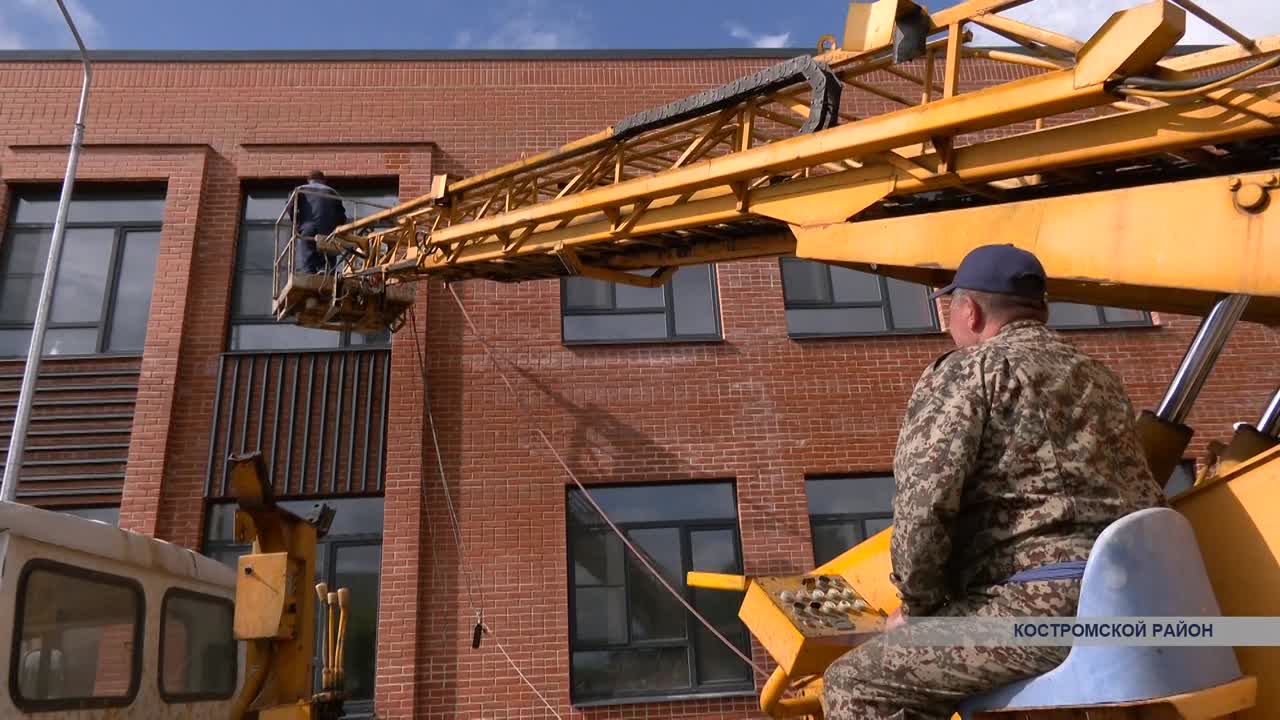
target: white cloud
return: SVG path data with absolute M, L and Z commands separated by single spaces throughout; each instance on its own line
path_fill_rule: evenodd
M 76 47 L 58 5 L 54 0 L 0 0 L 0 49 L 20 49 L 30 47 Z M 89 11 L 80 0 L 64 0 L 71 16 L 87 47 L 101 47 L 106 36 L 104 25 L 95 14 Z
M 68 11 L 87 47 L 91 49 L 105 38 L 106 34 L 102 22 L 78 0 L 64 0 Z M 66 37 L 68 44 L 74 44 L 60 9 L 54 0 L 19 0 L 19 4 L 29 13 L 39 17 L 50 29 L 59 28 Z
M 727 25 L 729 34 L 734 38 L 750 42 L 753 47 L 760 48 L 779 48 L 786 47 L 790 41 L 791 32 L 776 33 L 778 34 L 755 33 L 739 23 L 731 22 Z
M 586 47 L 591 17 L 579 7 L 562 5 L 550 8 L 545 0 L 512 0 L 502 10 L 492 14 L 497 29 L 487 35 L 470 29 L 464 29 L 455 33 L 454 44 L 455 48 L 524 49 L 545 50 Z
M 1141 0 L 1039 0 L 999 13 L 1003 16 L 1022 21 L 1084 41 L 1091 37 L 1114 12 L 1142 5 Z M 1201 0 L 1198 4 L 1244 34 L 1253 37 L 1261 37 L 1280 33 L 1280 3 L 1275 0 Z M 1185 34 L 1180 42 L 1184 44 L 1209 45 L 1221 45 L 1235 42 L 1188 12 Z M 1010 45 L 1012 41 L 973 25 L 975 45 Z

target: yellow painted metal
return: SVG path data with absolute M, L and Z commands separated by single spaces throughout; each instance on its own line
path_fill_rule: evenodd
M 282 707 L 290 709 L 312 702 L 312 661 L 314 649 L 314 597 L 310 583 L 315 574 L 317 528 L 275 505 L 271 486 L 260 453 L 230 458 L 230 488 L 237 501 L 236 542 L 252 545 L 252 554 L 240 559 L 234 621 L 237 639 L 245 640 L 250 679 L 237 700 L 237 718 L 253 711 Z M 244 573 L 246 566 L 254 566 L 254 573 Z M 258 578 L 258 565 L 267 576 Z
M 1243 293 L 1260 297 L 1248 316 L 1258 320 L 1280 321 L 1280 266 L 1268 260 L 1280 253 L 1280 203 L 1249 212 L 1236 207 L 1228 178 L 1212 178 L 897 218 L 794 228 L 797 256 L 818 260 L 872 267 L 887 275 L 906 274 L 941 287 L 969 249 L 988 243 L 1010 243 L 1037 253 L 1050 277 L 1050 295 L 1059 299 L 1079 298 L 1079 286 L 1121 286 L 1146 292 L 1120 301 L 1129 306 L 1177 312 L 1201 309 L 1217 294 Z M 1266 186 L 1274 172 L 1240 176 L 1243 185 Z M 1206 238 L 1213 238 L 1214 263 L 1204 262 Z M 1083 239 L 1087 239 L 1088 252 L 1081 252 Z
M 782 221 L 794 226 L 807 226 L 815 224 L 841 222 L 857 214 L 888 196 L 894 190 L 895 178 L 891 172 L 885 171 L 879 180 L 851 185 L 840 182 L 840 174 L 823 176 L 799 189 L 784 184 L 768 197 L 752 201 L 750 207 L 752 213 Z M 810 186 L 826 184 L 830 188 L 820 194 L 809 191 Z
M 890 581 L 891 565 L 889 550 L 892 528 L 887 528 L 812 571 L 810 575 L 841 575 L 864 600 L 874 609 L 886 615 L 893 614 L 902 603 L 897 591 Z
M 985 15 L 1015 8 L 1028 3 L 1031 0 L 965 0 L 945 9 L 929 14 L 932 31 L 939 31 L 946 30 L 949 26 L 973 17 Z
M 917 10 L 918 6 L 911 0 L 894 0 L 890 2 L 850 2 L 841 50 L 861 52 L 887 45 L 892 42 L 896 19 L 909 12 Z
M 704 572 L 692 571 L 687 573 L 686 584 L 690 587 L 705 589 L 741 592 L 746 591 L 750 581 L 744 576 Z
M 1102 162 L 1239 138 L 1246 138 L 1278 132 L 1273 122 L 1224 108 L 1205 100 L 1062 126 L 954 150 L 950 176 L 940 184 L 977 183 L 1090 162 Z M 697 191 L 677 206 L 674 196 L 656 201 L 633 229 L 634 237 L 732 220 L 740 216 L 730 188 Z M 797 198 L 815 208 L 821 208 L 826 199 L 867 183 L 884 183 L 894 169 L 886 166 L 870 166 L 855 170 L 797 180 L 749 192 L 753 212 L 774 197 Z M 572 222 L 558 230 L 541 232 L 512 254 L 495 242 L 475 244 L 457 255 L 457 262 L 483 262 L 511 256 L 546 252 L 559 242 L 574 246 L 609 241 L 611 222 L 601 214 L 598 219 Z M 903 172 L 894 181 L 894 194 L 908 194 L 938 187 L 938 182 Z M 426 258 L 420 263 L 424 272 L 447 267 L 444 259 Z M 1271 103 L 1280 98 L 1280 86 L 1263 90 L 1258 97 Z M 916 159 L 926 167 L 938 163 L 936 153 Z
M 772 600 L 759 585 L 752 583 L 748 588 L 742 604 L 739 610 L 739 615 L 751 630 L 755 638 L 780 665 L 788 675 L 794 675 L 797 668 L 795 663 L 805 642 L 805 637 L 776 606 Z
M 297 619 L 296 613 L 286 612 L 286 604 L 294 595 L 290 588 L 299 580 L 295 575 L 297 568 L 290 565 L 288 552 L 247 554 L 238 558 L 238 576 L 246 579 L 237 583 L 234 620 L 235 637 L 240 640 L 289 639 L 293 634 Z
M 742 152 L 726 155 L 651 177 L 598 188 L 490 218 L 445 228 L 433 234 L 433 243 L 449 244 L 490 235 L 534 223 L 543 224 L 624 205 L 638 198 L 661 198 L 753 178 L 764 168 L 776 173 L 927 141 L 936 135 L 980 129 L 1093 106 L 1108 99 L 1101 82 L 1111 75 L 1102 60 L 1090 64 L 1088 73 L 1065 70 L 1015 81 L 978 94 L 965 94 L 879 116 L 812 135 L 790 138 Z M 1149 38 L 1117 38 L 1098 44 L 1098 52 L 1120 63 L 1149 45 Z
M 1067 63 L 1038 56 L 988 48 L 972 48 L 966 47 L 961 49 L 961 53 L 967 57 L 974 57 L 1012 64 L 1023 65 L 1050 70 L 1056 70 L 1065 68 Z
M 1027 40 L 1074 55 L 1082 49 L 1083 43 L 1070 37 L 995 14 L 983 14 L 974 18 L 974 22 L 992 30 L 998 31 L 1007 36 L 1011 36 Z
M 287 705 L 265 709 L 259 715 L 259 720 L 312 720 L 315 716 L 310 703 L 303 703 L 299 704 Z
M 1280 447 L 1276 447 L 1175 498 L 1174 507 L 1186 516 L 1194 526 L 1202 556 L 1224 616 L 1280 616 Z M 1258 678 L 1257 706 L 1236 715 L 1241 720 L 1269 720 L 1280 716 L 1280 647 L 1240 647 L 1235 650 L 1243 671 Z
M 790 679 L 786 670 L 782 667 L 777 667 L 766 682 L 760 693 L 760 707 L 762 711 L 769 715 L 776 717 L 775 711 L 782 697 L 789 687 Z
M 760 584 L 751 580 L 738 616 L 779 666 L 760 693 L 761 709 L 775 719 L 820 713 L 821 674 L 827 666 L 846 651 L 847 647 L 823 642 L 821 638 L 808 638 L 777 606 Z M 891 567 L 889 552 L 891 529 L 886 529 L 809 573 L 810 576 L 837 575 L 844 579 L 873 612 L 886 617 L 899 607 L 900 599 L 889 578 Z M 736 576 L 707 578 L 705 573 L 689 573 L 689 584 L 704 587 L 725 585 L 724 589 L 740 589 Z M 783 694 L 787 689 L 803 691 L 801 697 L 783 699 Z
M 1076 67 L 1077 88 L 1090 87 L 1115 75 L 1125 76 L 1139 73 L 1154 67 L 1185 33 L 1186 12 L 1164 0 L 1155 1 L 1112 15 L 1081 49 Z M 1134 43 L 1133 38 L 1141 38 L 1140 42 Z
M 1253 47 L 1248 48 L 1237 45 L 1220 47 L 1167 59 L 1162 62 L 1162 66 L 1174 71 L 1213 70 L 1225 65 L 1253 58 L 1262 58 L 1280 52 L 1280 35 L 1257 40 Z

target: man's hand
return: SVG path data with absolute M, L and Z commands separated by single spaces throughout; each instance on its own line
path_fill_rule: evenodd
M 886 622 L 886 632 L 892 631 L 899 627 L 903 626 L 906 623 L 900 608 L 889 616 Z

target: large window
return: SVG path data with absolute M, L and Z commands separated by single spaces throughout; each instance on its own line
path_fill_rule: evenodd
M 568 538 L 570 577 L 571 694 L 574 704 L 597 704 L 694 695 L 751 692 L 751 670 L 680 605 L 626 549 L 617 536 L 606 526 L 578 490 L 568 494 Z M 689 588 L 684 581 L 689 570 L 739 574 L 742 570 L 734 489 L 731 483 L 698 484 L 600 488 L 591 490 L 592 496 L 661 573 L 721 632 L 744 652 L 749 652 L 746 630 L 736 616 L 742 594 Z
M 144 612 L 144 599 L 141 587 L 134 581 L 46 560 L 33 560 L 24 567 L 18 584 L 15 634 L 10 665 L 10 688 L 17 706 L 27 713 L 73 708 L 77 709 L 128 705 L 139 688 Z
M 645 288 L 619 283 L 605 282 L 583 277 L 570 277 L 562 280 L 562 332 L 565 343 L 630 342 L 719 339 L 721 335 L 714 267 L 708 264 L 680 268 L 663 287 Z
M 345 705 L 348 716 L 371 712 L 376 672 L 376 641 L 383 525 L 383 498 L 371 497 L 277 501 L 280 506 L 300 516 L 307 514 L 317 502 L 326 503 L 336 510 L 329 532 L 318 541 L 315 583 L 325 582 L 332 591 L 342 587 L 350 588 L 350 602 L 344 653 L 345 687 L 349 699 Z M 250 546 L 235 543 L 233 531 L 235 504 L 220 503 L 211 506 L 204 553 L 234 568 L 240 556 L 250 551 Z M 321 646 L 317 642 L 315 660 L 315 691 L 319 692 L 323 659 Z M 321 621 L 317 607 L 317 624 Z
M 849 549 L 888 527 L 892 524 L 894 490 L 894 478 L 890 475 L 880 476 L 809 479 L 806 486 L 813 544 L 815 564 L 822 565 Z
M 178 589 L 169 589 L 162 602 L 160 661 L 160 688 L 162 697 L 168 702 L 181 702 L 210 699 L 226 699 L 234 694 L 237 682 L 237 647 L 233 632 L 234 604 L 229 600 Z
M 929 300 L 927 288 L 921 285 L 823 263 L 790 257 L 780 259 L 788 332 L 792 337 L 845 336 L 933 332 L 939 328 L 935 303 Z
M 1146 327 L 1152 324 L 1150 314 L 1142 311 L 1091 305 L 1060 302 L 1052 302 L 1049 307 L 1049 326 L 1059 329 L 1073 329 L 1115 327 Z
M 367 335 L 300 327 L 295 324 L 277 322 L 272 311 L 274 258 L 276 246 L 276 222 L 285 207 L 293 186 L 274 186 L 250 190 L 245 194 L 236 263 L 235 285 L 231 311 L 230 350 L 279 350 L 324 349 L 369 344 L 386 344 L 391 336 L 386 332 Z M 335 182 L 335 189 L 347 200 L 344 204 L 348 218 L 353 220 L 376 212 L 380 208 L 354 201 L 365 201 L 381 206 L 393 206 L 398 202 L 396 188 L 392 186 L 365 187 L 348 187 Z M 287 225 L 281 228 L 281 244 L 288 239 Z
M 45 355 L 137 354 L 142 351 L 145 340 L 165 202 L 163 190 L 131 193 L 77 193 L 69 208 L 44 345 Z M 0 357 L 24 356 L 28 351 L 58 206 L 57 193 L 24 193 L 16 195 L 14 208 L 0 251 Z

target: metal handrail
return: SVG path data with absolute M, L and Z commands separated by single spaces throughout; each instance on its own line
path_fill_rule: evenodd
M 274 250 L 272 284 L 274 299 L 283 288 L 280 276 L 280 266 L 288 253 L 288 275 L 293 275 L 296 264 L 296 241 L 299 237 L 296 224 L 298 195 L 322 195 L 326 197 L 336 197 L 342 202 L 349 202 L 357 206 L 364 205 L 383 210 L 391 210 L 392 206 L 359 199 L 346 197 L 336 191 L 331 193 L 307 189 L 303 187 L 297 187 L 291 191 L 274 224 Z M 290 220 L 289 237 L 281 248 L 280 232 L 287 216 Z M 333 237 L 332 233 L 325 237 Z

